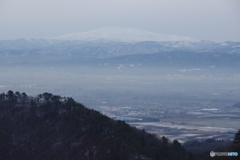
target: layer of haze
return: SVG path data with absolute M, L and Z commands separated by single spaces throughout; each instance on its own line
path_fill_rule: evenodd
M 179 68 L 162 66 L 156 67 L 149 65 L 144 65 L 134 64 L 130 66 L 126 64 L 121 69 L 114 64 L 110 65 L 103 64 L 91 65 L 84 65 L 80 63 L 70 64 L 61 63 L 60 65 L 56 64 L 24 65 L 17 65 L 13 64 L 5 65 L 0 65 L 0 93 L 10 90 L 24 92 L 30 95 L 36 95 L 41 93 L 48 92 L 58 95 L 72 97 L 79 102 L 83 103 L 87 106 L 100 106 L 102 102 L 106 102 L 111 106 L 139 105 L 149 104 L 144 106 L 156 104 L 174 103 L 178 100 L 192 102 L 209 102 L 209 103 L 221 101 L 227 102 L 231 105 L 239 101 L 240 89 L 240 84 L 239 80 L 240 76 L 238 69 L 218 68 L 205 67 L 199 68 L 186 68 L 185 72 Z
M 218 42 L 225 41 L 240 41 L 240 0 L 203 0 L 199 1 L 185 0 L 170 0 L 166 1 L 154 0 L 104 0 L 98 1 L 90 0 L 86 1 L 78 0 L 40 0 L 0 0 L 0 40 L 7 39 L 13 39 L 29 37 L 52 37 L 72 33 L 88 31 L 93 29 L 111 26 L 118 26 L 136 28 L 164 34 L 170 34 L 188 36 L 197 39 L 205 39 Z

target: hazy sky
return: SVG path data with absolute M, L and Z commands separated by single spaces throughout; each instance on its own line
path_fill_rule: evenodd
M 87 31 L 94 29 L 112 26 L 118 26 L 142 29 L 163 34 L 170 34 L 188 36 L 197 39 L 203 39 L 212 40 L 217 42 L 229 40 L 234 41 L 240 41 L 240 0 L 83 0 L 0 0 L 0 39 L 12 39 L 28 37 L 49 37 L 58 36 L 66 34 Z

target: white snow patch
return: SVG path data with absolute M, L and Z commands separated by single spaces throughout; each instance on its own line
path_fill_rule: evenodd
M 183 72 L 196 71 L 200 71 L 202 69 L 198 68 L 195 68 L 191 69 L 182 69 L 178 71 L 185 73 Z
M 143 30 L 130 28 L 118 27 L 107 27 L 105 28 L 96 29 L 94 30 L 85 32 L 70 34 L 65 35 L 57 37 L 53 37 L 50 39 L 65 40 L 72 40 L 93 41 L 106 41 L 104 42 L 112 41 L 131 42 L 152 41 L 189 41 L 194 42 L 199 41 L 192 38 L 183 36 L 173 35 L 161 34 Z M 191 44 L 187 44 L 187 42 L 183 42 L 186 43 L 183 45 L 189 45 Z
M 215 108 L 211 108 L 209 109 L 203 109 L 201 110 L 208 111 L 214 111 L 219 110 Z
M 240 45 L 236 45 L 238 46 L 232 46 L 232 48 L 236 48 L 240 47 Z
M 115 68 L 120 69 L 125 66 L 122 64 L 121 64 L 117 67 Z
M 196 68 L 192 68 L 194 69 L 190 69 L 187 71 L 200 71 L 202 69 Z
M 228 44 L 223 42 L 224 43 L 220 43 L 221 46 L 228 46 Z

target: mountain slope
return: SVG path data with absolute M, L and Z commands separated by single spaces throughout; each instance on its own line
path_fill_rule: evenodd
M 95 29 L 95 30 L 79 33 L 65 35 L 58 37 L 53 38 L 51 39 L 70 40 L 93 41 L 111 41 L 128 42 L 132 42 L 151 41 L 198 41 L 188 37 L 173 35 L 160 34 L 142 30 L 138 29 L 119 27 L 107 27 L 105 28 Z
M 0 155 L 0 159 L 19 160 L 24 159 L 32 159 L 36 160 L 49 159 L 67 160 L 72 159 L 110 160 L 120 160 L 167 159 L 189 159 L 189 155 L 185 151 L 183 147 L 175 140 L 173 144 L 168 143 L 166 139 L 160 140 L 142 130 L 143 131 L 131 127 L 123 121 L 115 121 L 103 115 L 96 111 L 88 109 L 81 104 L 76 102 L 71 98 L 67 98 L 53 95 L 49 93 L 40 94 L 36 97 L 29 97 L 24 93 L 20 94 L 19 92 L 14 93 L 10 91 L 6 94 L 0 94 Z

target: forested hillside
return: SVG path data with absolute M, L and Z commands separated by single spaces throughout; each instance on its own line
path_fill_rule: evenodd
M 97 111 L 88 109 L 83 105 L 70 98 L 63 97 L 49 93 L 40 94 L 35 97 L 31 97 L 24 93 L 10 91 L 0 94 L 0 159 L 17 160 L 24 160 L 28 159 L 35 160 L 45 160 L 49 159 L 68 160 L 76 159 L 87 160 L 139 160 L 143 159 L 162 160 L 166 159 L 169 160 L 186 160 L 192 158 L 185 150 L 177 140 L 171 143 L 164 137 L 160 140 L 153 135 L 141 130 L 131 127 L 123 121 L 116 121 L 105 116 Z

